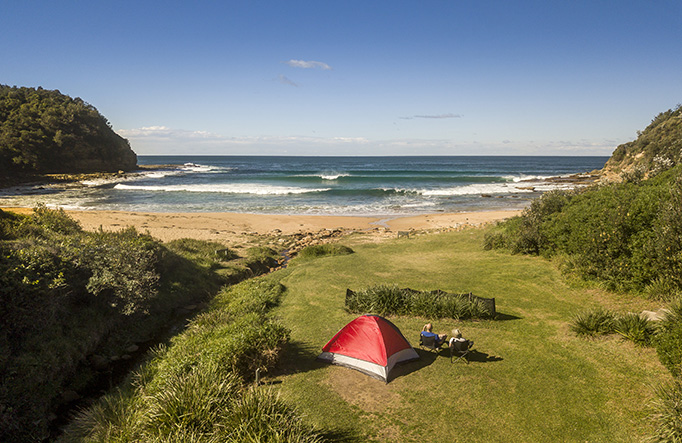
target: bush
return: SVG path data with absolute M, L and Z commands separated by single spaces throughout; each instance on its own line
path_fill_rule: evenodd
M 351 248 L 342 245 L 334 244 L 322 244 L 318 245 L 314 245 L 308 246 L 301 250 L 298 254 L 299 257 L 304 258 L 313 258 L 332 255 L 348 255 L 354 252 Z
M 245 388 L 244 381 L 250 380 L 257 368 L 266 370 L 274 365 L 283 346 L 288 340 L 288 330 L 266 317 L 267 308 L 277 303 L 285 288 L 278 283 L 260 279 L 245 282 L 223 290 L 216 298 L 209 309 L 192 321 L 184 333 L 174 338 L 169 347 L 160 347 L 150 362 L 144 366 L 125 389 L 106 396 L 81 414 L 67 429 L 64 441 L 216 441 L 224 442 L 263 441 L 318 442 L 320 438 L 298 415 L 271 391 L 261 387 Z
M 534 200 L 521 216 L 514 217 L 502 224 L 498 230 L 485 236 L 484 249 L 507 248 L 512 253 L 539 254 L 548 250 L 550 246 L 551 240 L 545 231 L 543 224 L 548 221 L 556 214 L 560 212 L 570 202 L 574 195 L 573 191 L 554 190 L 544 194 L 541 198 Z
M 658 324 L 657 331 L 654 342 L 660 360 L 668 369 L 673 375 L 678 377 L 682 375 L 682 299 L 677 299 L 668 306 L 666 315 Z
M 410 313 L 411 309 L 411 297 L 408 296 L 407 292 L 395 286 L 377 285 L 364 290 L 350 293 L 346 298 L 346 308 L 349 312 L 356 313 L 369 313 L 381 315 L 406 315 Z
M 470 301 L 468 294 L 455 294 L 438 291 L 429 292 L 406 289 L 401 289 L 395 286 L 378 285 L 356 292 L 348 290 L 345 305 L 348 311 L 354 313 L 369 313 L 381 315 L 409 315 L 430 318 L 491 318 L 492 314 L 486 305 L 475 299 Z
M 678 442 L 682 441 L 682 379 L 676 378 L 672 382 L 660 385 L 656 389 L 656 397 L 651 404 L 653 413 L 652 417 L 656 425 L 656 434 L 652 436 L 651 440 L 655 442 Z
M 122 314 L 129 315 L 136 312 L 148 311 L 150 302 L 157 295 L 159 278 L 158 270 L 158 263 L 161 247 L 159 243 L 154 241 L 150 236 L 138 234 L 133 227 L 113 233 L 98 232 L 87 238 L 83 245 L 83 263 L 90 267 L 92 274 L 87 283 L 86 288 L 88 292 L 117 308 Z
M 669 302 L 678 298 L 681 298 L 682 294 L 678 283 L 668 276 L 656 278 L 651 284 L 647 285 L 644 291 L 648 298 L 655 300 Z
M 633 313 L 630 313 L 617 317 L 613 323 L 613 328 L 614 332 L 619 334 L 625 338 L 639 345 L 644 346 L 648 345 L 651 341 L 654 333 L 654 329 L 649 319 L 641 314 Z
M 609 334 L 614 332 L 614 326 L 615 314 L 602 308 L 598 308 L 575 315 L 570 325 L 571 330 L 579 336 L 593 336 Z
M 192 239 L 186 238 L 171 241 L 165 246 L 184 257 L 189 258 L 209 268 L 215 268 L 220 262 L 232 260 L 237 258 L 237 254 L 220 243 Z
M 484 248 L 506 248 L 512 253 L 541 254 L 547 256 L 562 255 L 571 266 L 566 268 L 584 279 L 604 283 L 608 289 L 619 291 L 646 291 L 657 297 L 664 290 L 673 294 L 682 291 L 682 182 L 682 166 L 678 166 L 640 183 L 622 183 L 597 186 L 579 192 L 567 193 L 555 192 L 546 194 L 534 202 L 520 217 L 511 219 L 492 230 L 484 241 Z
M 28 221 L 34 225 L 40 226 L 42 229 L 61 234 L 73 234 L 82 232 L 82 229 L 77 221 L 68 216 L 61 208 L 55 210 L 47 208 L 44 204 L 38 204 L 33 210 L 33 212 Z
M 93 372 L 86 362 L 86 357 L 96 352 L 105 356 L 116 355 L 132 342 L 147 340 L 168 324 L 177 307 L 196 302 L 216 293 L 221 278 L 191 259 L 181 257 L 150 237 L 129 229 L 116 232 L 85 232 L 62 211 L 37 207 L 33 216 L 19 216 L 4 212 L 0 213 L 0 332 L 0 403 L 0 442 L 42 440 L 47 433 L 48 417 L 61 404 L 60 393 L 66 390 L 81 390 L 91 381 Z M 198 252 L 203 245 L 195 243 Z M 209 245 L 202 248 L 215 250 Z

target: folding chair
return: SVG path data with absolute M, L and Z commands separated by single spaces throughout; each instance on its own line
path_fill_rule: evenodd
M 459 341 L 455 340 L 449 345 L 450 353 L 451 363 L 461 360 L 464 360 L 468 364 L 468 360 L 466 357 L 470 351 L 473 345 L 473 341 L 467 340 Z M 454 359 L 455 355 L 458 358 Z
M 438 352 L 442 344 L 443 343 L 437 344 L 437 336 L 433 335 L 427 336 L 420 334 L 420 340 L 419 344 L 422 349 Z

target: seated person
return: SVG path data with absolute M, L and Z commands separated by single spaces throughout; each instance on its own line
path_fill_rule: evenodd
M 422 330 L 421 335 L 427 337 L 435 337 L 435 343 L 436 347 L 440 347 L 446 340 L 448 335 L 444 334 L 436 334 L 431 331 L 433 327 L 431 323 L 427 323 Z
M 462 335 L 459 329 L 453 329 L 452 334 L 453 335 L 449 342 L 450 347 L 458 350 L 462 350 L 466 347 L 468 347 L 468 343 L 471 343 L 473 346 L 473 341 L 468 340 L 462 337 Z

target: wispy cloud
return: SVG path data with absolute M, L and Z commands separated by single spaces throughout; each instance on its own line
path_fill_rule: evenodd
M 282 84 L 298 87 L 299 85 L 295 82 L 284 75 L 282 74 L 281 73 L 278 77 L 279 82 Z
M 321 137 L 300 135 L 278 136 L 231 136 L 203 131 L 194 131 L 170 128 L 165 126 L 149 126 L 133 129 L 123 129 L 115 131 L 120 135 L 130 140 L 133 150 L 142 155 L 204 154 L 217 155 L 249 155 L 255 152 L 265 155 L 411 155 L 418 151 L 434 155 L 600 155 L 609 156 L 619 141 L 615 140 L 546 140 L 542 141 L 505 139 L 498 141 L 440 139 L 407 138 L 376 140 L 363 137 L 345 136 L 335 136 Z
M 308 61 L 291 59 L 282 63 L 286 64 L 291 67 L 297 68 L 308 69 L 313 69 L 332 70 L 332 68 L 327 64 L 323 62 L 317 61 Z
M 416 115 L 404 117 L 399 118 L 409 120 L 414 119 L 443 119 L 460 118 L 463 116 L 459 114 L 447 113 L 446 114 L 426 115 Z
M 369 140 L 363 137 L 319 137 L 294 135 L 288 136 L 230 136 L 202 131 L 194 131 L 170 128 L 165 126 L 149 126 L 132 129 L 122 129 L 115 131 L 123 137 L 129 139 L 134 150 L 142 155 L 161 154 L 205 153 L 218 154 L 247 154 L 255 149 L 264 154 L 271 154 L 286 153 L 290 149 L 300 155 L 313 155 L 319 152 L 320 148 L 335 152 L 339 150 L 368 144 Z

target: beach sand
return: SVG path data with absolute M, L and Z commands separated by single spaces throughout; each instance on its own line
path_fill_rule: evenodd
M 101 228 L 106 231 L 119 230 L 131 225 L 141 232 L 148 232 L 154 237 L 165 242 L 181 238 L 190 238 L 228 243 L 243 243 L 246 239 L 255 235 L 290 235 L 331 230 L 391 233 L 414 230 L 423 231 L 445 230 L 470 226 L 479 226 L 518 215 L 519 211 L 491 211 L 427 214 L 393 217 L 327 216 L 301 215 L 273 215 L 230 213 L 154 213 L 111 211 L 65 211 L 73 218 L 79 222 L 84 229 L 93 231 Z M 3 208 L 3 210 L 27 214 L 32 212 L 31 208 Z

